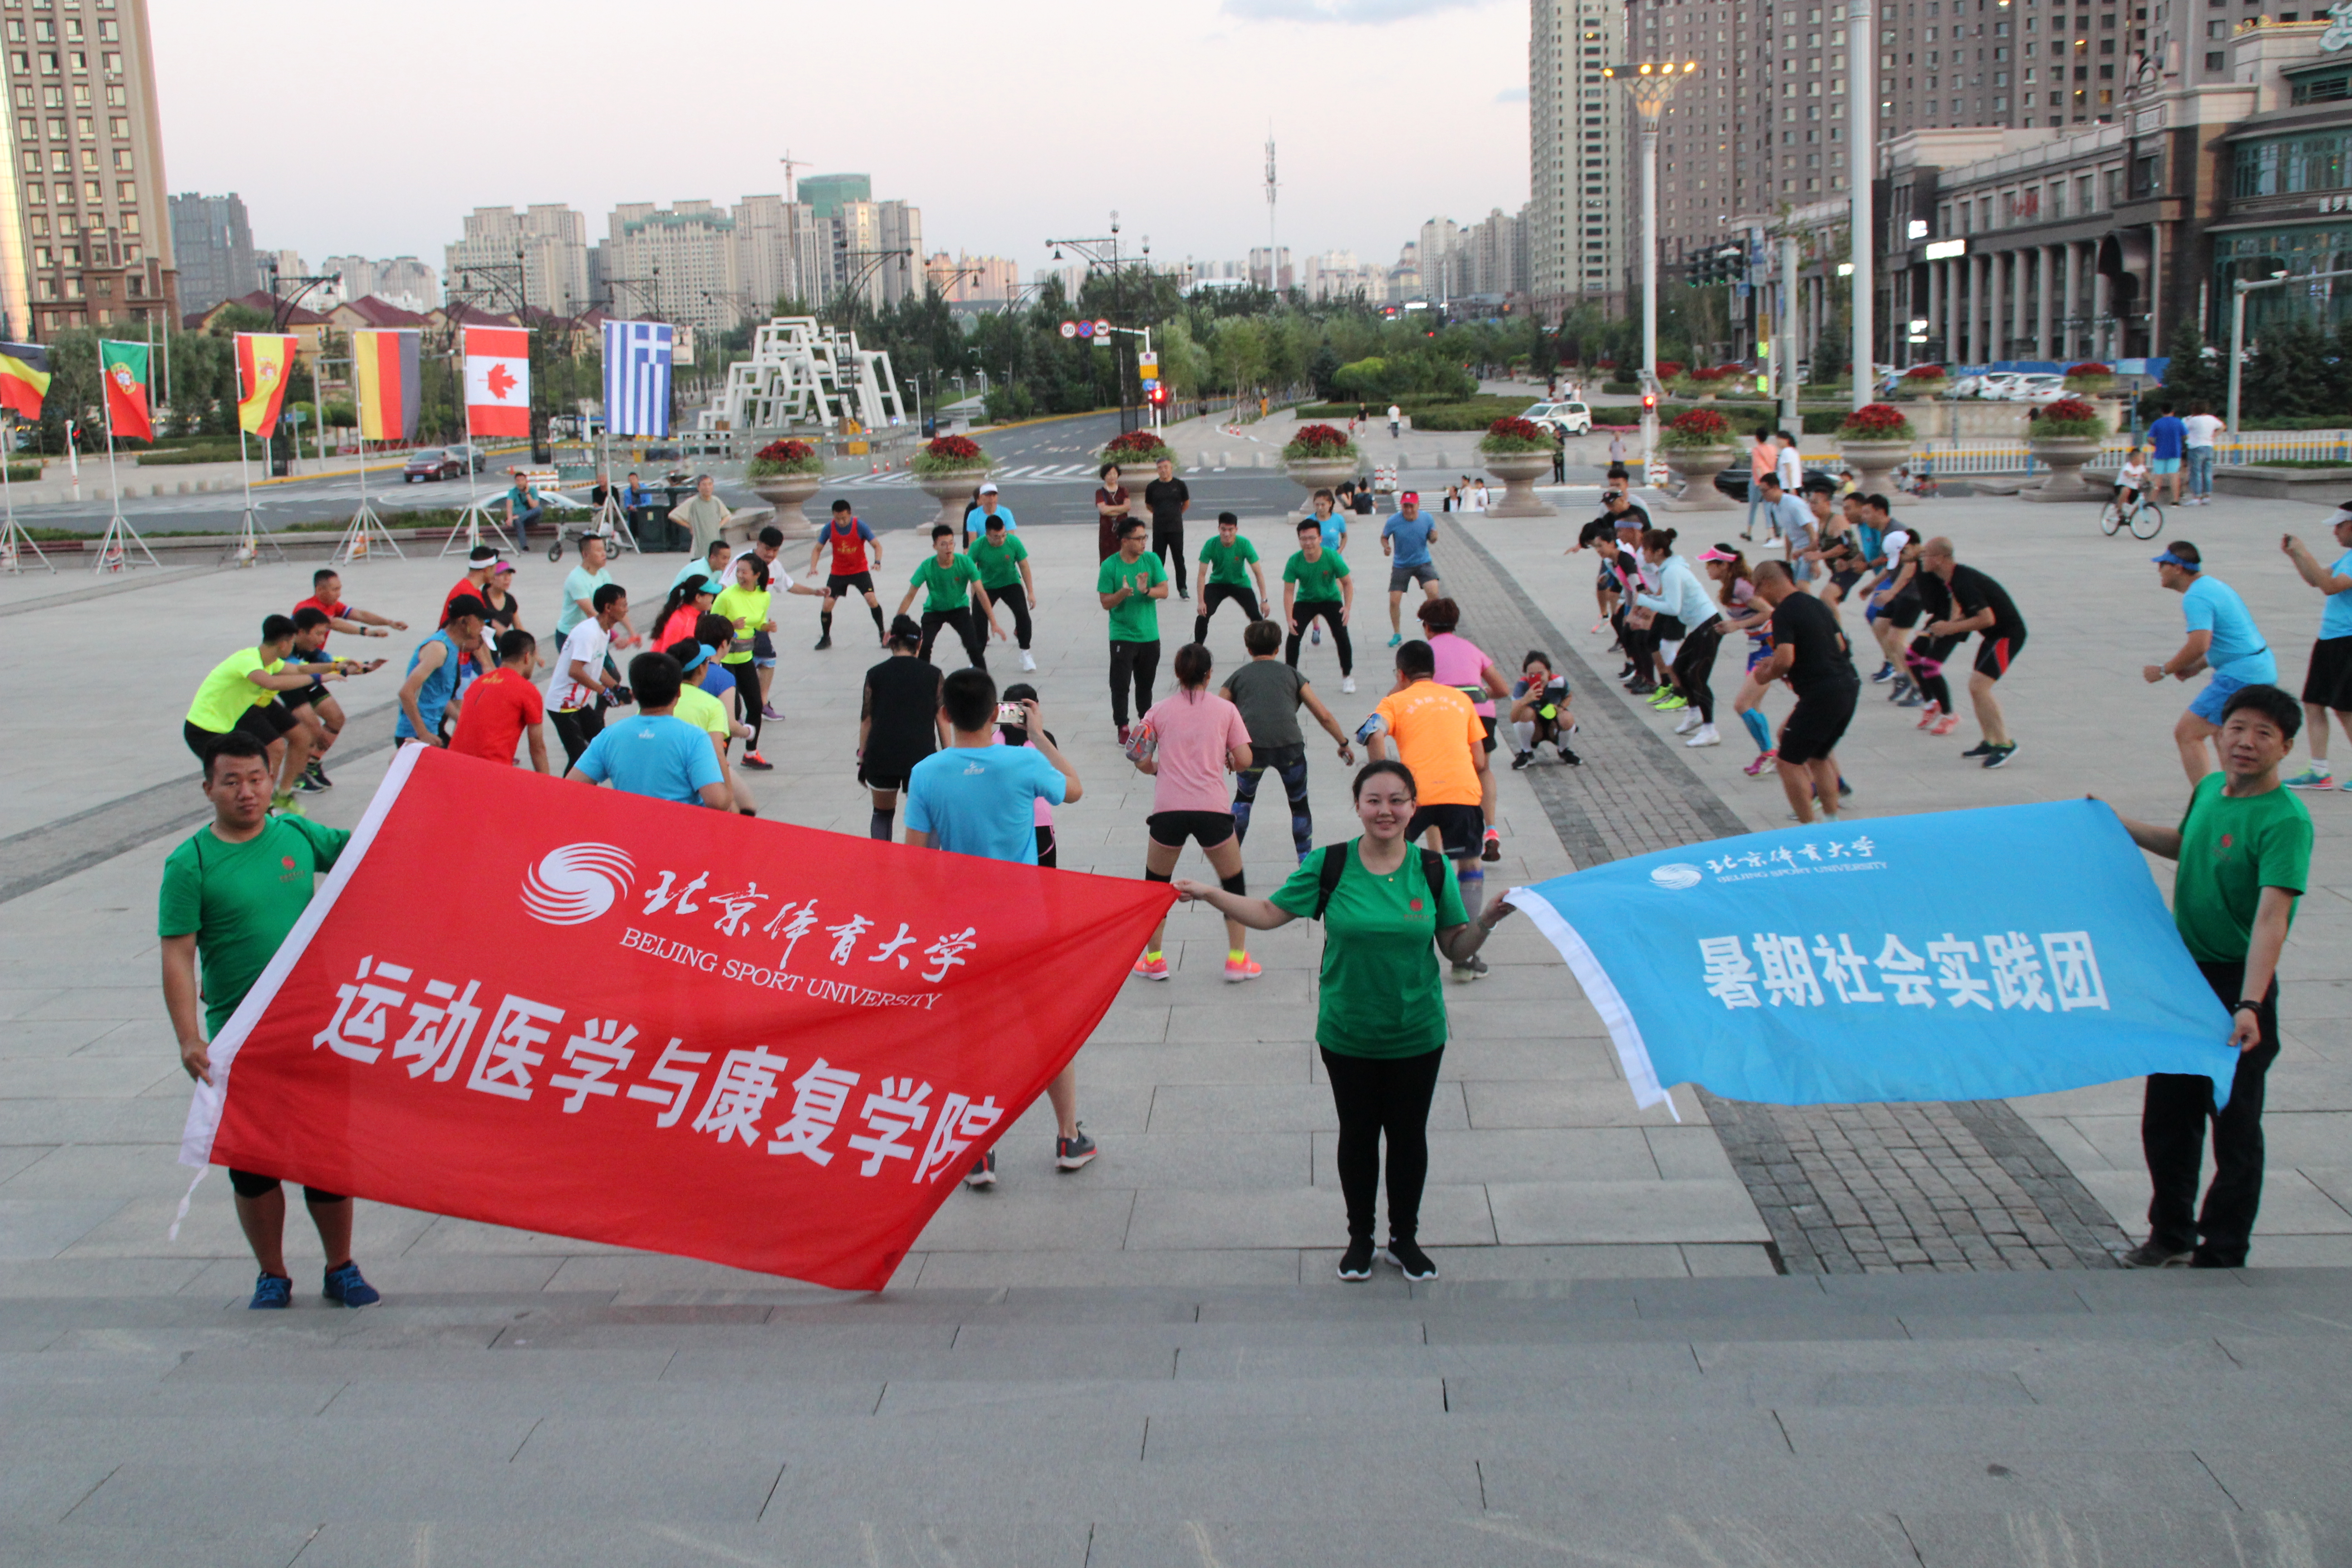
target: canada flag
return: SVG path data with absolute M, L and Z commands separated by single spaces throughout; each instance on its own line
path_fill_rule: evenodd
M 528 437 L 530 433 L 530 401 L 528 332 L 517 328 L 467 328 L 465 332 L 465 380 L 469 427 L 473 436 Z

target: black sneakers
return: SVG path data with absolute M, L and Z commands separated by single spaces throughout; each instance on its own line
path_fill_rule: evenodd
M 1989 748 L 1981 765 L 1987 769 L 1996 769 L 2003 766 L 2012 758 L 2018 748 L 2018 743 L 2013 742 L 2001 746 Z
M 2191 1249 L 2172 1250 L 2151 1239 L 2122 1255 L 2118 1261 L 2126 1268 L 2155 1268 L 2189 1266 L 2193 1255 Z
M 1422 1281 L 1437 1279 L 1439 1272 L 1437 1266 L 1413 1240 L 1391 1237 L 1382 1252 L 1382 1256 L 1401 1269 L 1408 1280 Z
M 1360 1282 L 1370 1279 L 1375 1248 L 1369 1238 L 1357 1238 L 1351 1240 L 1337 1267 L 1338 1279 L 1351 1282 Z

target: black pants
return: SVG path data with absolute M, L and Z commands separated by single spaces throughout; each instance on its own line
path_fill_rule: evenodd
M 988 588 L 984 590 L 992 605 L 1009 603 L 1012 608 L 1017 644 L 1022 650 L 1028 650 L 1031 646 L 1033 627 L 1028 596 L 1022 584 L 1016 583 L 1002 588 Z
M 1342 1056 L 1325 1048 L 1320 1052 L 1330 1081 L 1339 1122 L 1336 1161 L 1347 1207 L 1350 1241 L 1373 1237 L 1382 1134 L 1387 1135 L 1387 1173 L 1391 1239 L 1416 1239 L 1419 1207 L 1428 1168 L 1427 1121 L 1443 1052 L 1442 1047 L 1413 1058 L 1381 1059 Z
M 1236 773 L 1233 809 L 1236 839 L 1244 836 L 1265 773 L 1274 771 L 1283 784 L 1289 803 L 1294 847 L 1301 861 L 1305 859 L 1314 845 L 1311 809 L 1307 794 L 1307 763 L 1305 745 L 1252 746 L 1252 765 Z
M 1349 631 L 1342 619 L 1342 603 L 1339 601 L 1301 601 L 1293 605 L 1294 619 L 1286 640 L 1286 663 L 1297 668 L 1302 641 L 1310 624 L 1319 617 L 1329 629 L 1343 679 L 1352 671 L 1352 647 Z
M 1936 703 L 1944 713 L 1949 714 L 1953 710 L 1950 689 L 1942 670 L 1943 664 L 1966 638 L 1962 637 L 1931 637 L 1922 635 L 1913 639 L 1906 655 L 1906 663 L 1910 668 L 1915 687 L 1923 697 Z M 1932 672 L 1927 668 L 1931 665 L 1935 667 Z
M 604 718 L 601 705 L 593 704 L 578 710 L 557 710 L 551 712 L 550 716 L 567 757 L 567 769 L 575 764 L 603 727 Z
M 1179 595 L 1187 594 L 1182 521 L 1181 517 L 1166 522 L 1155 519 L 1152 524 L 1151 549 L 1162 556 L 1163 564 L 1172 578 Z
M 1722 637 L 1722 623 L 1719 617 L 1710 617 L 1703 626 L 1685 635 L 1670 668 L 1675 688 L 1699 713 L 1702 724 L 1714 723 L 1714 698 L 1711 688 L 1711 674 Z
M 929 662 L 937 634 L 942 626 L 950 626 L 956 629 L 971 666 L 986 670 L 985 648 L 970 606 L 960 606 L 955 609 L 942 612 L 928 611 L 920 617 L 921 641 L 918 658 Z
M 1210 620 L 1221 604 L 1229 599 L 1240 604 L 1250 622 L 1263 618 L 1259 602 L 1253 589 L 1246 584 L 1206 582 L 1203 588 L 1195 619 L 1194 642 L 1204 643 Z
M 2210 1079 L 2198 1074 L 2149 1074 L 2146 1082 L 2141 1142 L 2154 1192 L 2148 1214 L 2151 1241 L 2172 1251 L 2192 1250 L 2195 1267 L 2236 1268 L 2245 1264 L 2259 1204 L 2264 1166 L 2264 1142 L 2261 1121 L 2268 1068 L 2279 1053 L 2276 1014 L 2278 988 L 2274 979 L 2256 1015 L 2261 1043 L 2240 1055 L 2227 1106 L 2215 1110 Z M 2200 963 L 2200 969 L 2226 1005 L 2243 996 L 2243 964 Z M 2210 1120 L 2216 1172 L 2200 1214 L 2196 1212 L 2207 1121 Z
M 1113 639 L 1110 643 L 1109 681 L 1115 723 L 1122 727 L 1129 724 L 1129 689 L 1131 680 L 1135 701 L 1135 716 L 1139 718 L 1151 707 L 1153 683 L 1161 651 L 1159 640 L 1131 641 Z

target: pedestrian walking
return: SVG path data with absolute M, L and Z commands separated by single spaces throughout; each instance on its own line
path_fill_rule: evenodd
M 1398 405 L 1392 403 L 1388 408 L 1386 416 L 1392 439 L 1401 438 L 1402 410 Z
M 2219 433 L 2226 427 L 2223 420 L 2212 415 L 2207 405 L 2197 403 L 2183 422 L 2185 469 L 2190 492 L 2182 505 L 2210 506 Z
M 707 557 L 711 542 L 720 538 L 734 514 L 722 500 L 716 496 L 714 477 L 705 474 L 697 478 L 695 493 L 670 511 L 669 521 L 689 531 L 688 555 Z
M 2188 433 L 2185 422 L 2167 405 L 2148 426 L 2149 468 L 2159 488 L 2168 489 L 2170 504 L 2179 506 Z

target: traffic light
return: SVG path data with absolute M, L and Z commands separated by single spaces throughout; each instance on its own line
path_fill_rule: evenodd
M 1658 401 L 1656 394 L 1645 392 L 1642 397 L 1643 413 L 1646 416 L 1655 413 Z
M 1152 387 L 1148 395 L 1148 401 L 1154 405 L 1164 405 L 1168 401 L 1168 392 L 1165 384 Z

